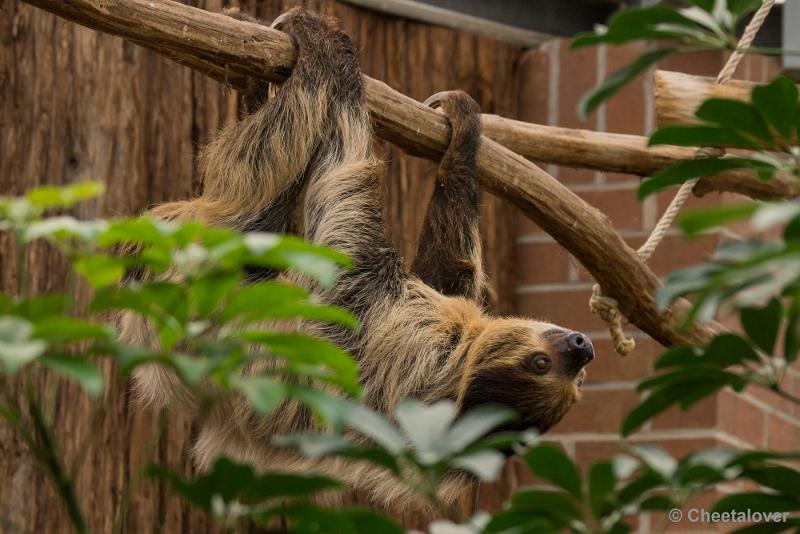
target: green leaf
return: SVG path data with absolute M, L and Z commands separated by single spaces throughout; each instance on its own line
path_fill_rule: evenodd
M 48 186 L 32 189 L 25 195 L 27 200 L 32 204 L 43 208 L 64 207 L 70 207 L 76 203 L 85 200 L 95 197 L 102 193 L 104 189 L 103 184 L 98 182 L 82 182 L 63 187 Z
M 745 308 L 740 311 L 740 315 L 741 323 L 745 331 L 752 341 L 768 355 L 772 355 L 774 351 L 783 312 L 781 304 L 777 298 L 773 298 L 767 305 L 762 308 Z
M 615 72 L 587 94 L 583 96 L 578 106 L 580 117 L 585 118 L 605 101 L 622 89 L 623 86 L 661 59 L 677 51 L 675 48 L 663 48 L 640 55 L 633 63 Z
M 657 472 L 652 470 L 647 470 L 622 488 L 618 493 L 617 497 L 620 503 L 626 504 L 634 501 L 647 492 L 656 488 L 662 485 L 666 482 L 662 476 Z
M 31 338 L 34 328 L 30 322 L 19 317 L 9 316 L 2 316 L 0 320 L 0 362 L 8 374 L 13 374 L 22 367 L 35 360 L 43 354 L 47 348 L 47 342 Z
M 621 430 L 622 435 L 626 437 L 646 422 L 678 402 L 681 394 L 680 388 L 666 388 L 653 393 L 631 411 L 628 414 L 623 422 Z
M 252 407 L 258 414 L 264 416 L 269 414 L 282 403 L 287 393 L 286 387 L 280 382 L 273 378 L 265 376 L 247 376 L 245 377 L 238 377 L 233 381 L 233 385 L 246 397 Z
M 125 273 L 126 265 L 126 260 L 123 258 L 97 255 L 99 256 L 87 256 L 76 259 L 73 263 L 73 267 L 76 272 L 84 276 L 94 288 L 104 287 L 119 283 Z
M 281 504 L 266 511 L 252 515 L 257 522 L 264 524 L 268 524 L 279 519 L 281 523 L 287 523 L 289 532 L 301 534 L 369 534 L 379 533 L 396 534 L 401 534 L 405 531 L 392 520 L 380 514 L 373 510 L 361 507 L 349 507 L 332 509 L 302 504 L 295 504 L 289 505 Z
M 748 510 L 751 512 L 787 512 L 800 510 L 800 501 L 787 496 L 756 492 L 745 492 L 726 496 L 719 500 L 714 506 L 712 512 L 722 512 L 736 510 Z
M 527 511 L 509 510 L 502 510 L 494 515 L 486 526 L 483 532 L 487 534 L 499 533 L 508 534 L 527 533 L 546 534 L 563 532 L 571 522 L 567 520 L 556 520 L 535 515 Z M 581 532 L 588 532 L 588 528 L 584 528 Z
M 762 0 L 728 0 L 728 8 L 736 17 L 740 17 L 756 10 L 762 4 Z
M 222 313 L 220 320 L 226 322 L 235 319 L 245 322 L 253 322 L 274 319 L 303 318 L 324 321 L 352 328 L 357 327 L 358 321 L 351 313 L 337 307 L 323 305 L 313 301 L 305 290 L 299 287 L 288 284 L 276 282 L 265 282 L 248 286 L 241 289 L 231 296 Z
M 387 469 L 392 473 L 399 474 L 400 470 L 396 460 L 391 454 L 381 448 L 360 446 L 355 445 L 340 435 L 308 433 L 299 433 L 274 437 L 272 443 L 279 447 L 293 447 L 306 457 L 313 459 L 328 457 L 341 457 L 362 460 Z
M 771 465 L 747 470 L 744 474 L 744 476 L 754 481 L 762 486 L 765 486 L 784 493 L 788 495 L 797 495 L 798 488 L 800 488 L 800 471 L 786 466 Z
M 500 452 L 495 450 L 486 449 L 462 455 L 459 455 L 450 462 L 450 466 L 463 469 L 472 473 L 482 481 L 489 482 L 493 482 L 497 480 L 506 461 L 505 455 Z
M 633 447 L 634 452 L 647 466 L 666 480 L 670 480 L 676 471 L 678 464 L 673 457 L 660 447 L 651 445 L 638 445 Z
M 468 411 L 459 418 L 448 432 L 445 438 L 449 452 L 460 452 L 497 427 L 502 424 L 516 419 L 516 414 L 509 409 L 496 405 L 482 405 Z
M 391 453 L 396 455 L 402 453 L 406 447 L 406 440 L 398 430 L 388 421 L 379 414 L 359 404 L 352 403 L 348 406 L 347 413 L 347 421 L 350 426 L 362 434 L 368 437 Z
M 332 479 L 318 476 L 271 473 L 257 475 L 249 465 L 235 463 L 225 458 L 221 458 L 215 462 L 210 471 L 201 475 L 193 480 L 188 480 L 161 467 L 152 465 L 147 468 L 146 473 L 150 478 L 163 478 L 169 480 L 173 488 L 195 505 L 210 510 L 214 498 L 218 497 L 227 503 L 237 500 L 248 502 L 259 502 L 269 498 L 306 497 L 326 490 L 341 487 L 340 483 Z
M 695 116 L 702 120 L 715 123 L 751 136 L 771 146 L 774 144 L 773 136 L 764 120 L 755 107 L 748 103 L 736 100 L 722 99 L 710 99 L 703 102 L 695 112 Z
M 77 381 L 93 398 L 102 392 L 104 383 L 103 377 L 99 368 L 95 365 L 84 359 L 72 356 L 63 356 L 49 355 L 41 358 L 40 362 L 47 367 L 58 373 L 63 374 Z
M 660 145 L 664 144 L 684 146 L 703 146 L 743 148 L 755 150 L 759 148 L 756 143 L 735 131 L 711 124 L 692 125 L 688 124 L 676 124 L 661 127 L 650 136 L 648 146 Z
M 340 348 L 329 341 L 300 334 L 283 334 L 268 332 L 246 332 L 240 336 L 246 341 L 258 343 L 266 346 L 270 352 L 285 358 L 289 365 L 290 370 L 308 376 L 316 376 L 340 387 L 346 392 L 354 396 L 359 396 L 361 391 L 358 375 L 358 366 L 351 356 Z M 321 366 L 333 371 L 333 373 L 326 372 Z
M 581 513 L 572 496 L 566 493 L 546 490 L 532 489 L 525 488 L 520 490 L 512 496 L 511 505 L 513 510 L 524 511 L 530 515 L 542 515 L 552 518 L 565 521 L 581 519 Z
M 603 461 L 593 464 L 590 469 L 588 480 L 589 498 L 592 509 L 596 517 L 601 517 L 603 514 L 603 504 L 615 488 L 616 482 L 612 463 L 607 461 Z
M 652 496 L 645 499 L 640 503 L 639 508 L 641 510 L 655 511 L 656 510 L 668 510 L 675 507 L 675 503 L 668 496 L 660 495 Z
M 731 204 L 698 210 L 688 213 L 680 219 L 679 223 L 682 229 L 686 234 L 695 235 L 708 229 L 723 226 L 728 223 L 749 217 L 755 212 L 759 205 L 755 203 L 748 203 L 744 204 Z
M 549 444 L 540 444 L 530 449 L 524 454 L 523 458 L 531 471 L 538 476 L 557 485 L 570 493 L 579 500 L 581 499 L 581 476 L 574 462 L 559 448 Z
M 294 386 L 290 388 L 290 395 L 310 409 L 320 423 L 329 425 L 333 428 L 337 429 L 342 427 L 346 422 L 346 415 L 347 411 L 345 403 L 339 398 L 315 389 L 298 386 Z
M 746 361 L 759 362 L 759 357 L 749 342 L 735 334 L 726 333 L 716 335 L 705 349 L 697 363 L 712 363 L 721 367 L 726 367 L 737 364 L 742 364 Z
M 770 84 L 756 87 L 752 90 L 751 98 L 752 103 L 767 123 L 778 132 L 784 140 L 790 141 L 794 140 L 795 123 L 798 107 L 798 89 L 792 80 L 785 76 L 778 76 Z
M 62 343 L 90 339 L 109 339 L 113 336 L 114 332 L 112 328 L 106 325 L 88 322 L 84 320 L 67 316 L 56 316 L 41 319 L 36 322 L 32 337 L 48 341 L 50 343 Z
M 192 281 L 189 292 L 195 316 L 200 317 L 207 317 L 223 305 L 226 298 L 242 280 L 242 274 L 239 272 L 214 272 L 203 276 L 196 280 Z
M 49 238 L 57 240 L 65 240 L 72 237 L 85 241 L 94 241 L 107 228 L 108 223 L 102 220 L 94 221 L 80 221 L 72 217 L 66 216 L 60 216 L 32 222 L 24 231 L 23 240 L 28 242 L 41 238 Z
M 787 362 L 795 362 L 800 352 L 800 301 L 796 298 L 791 301 L 788 314 L 786 330 L 784 340 L 784 356 Z
M 686 160 L 666 168 L 641 183 L 637 192 L 638 199 L 643 199 L 655 192 L 690 180 L 695 178 L 709 176 L 725 171 L 741 168 L 752 168 L 755 160 L 737 157 L 725 157 L 723 158 L 701 158 Z
M 450 426 L 457 416 L 456 404 L 449 400 L 441 401 L 428 406 L 416 400 L 408 399 L 401 402 L 396 409 L 395 417 L 400 427 L 416 448 L 417 457 L 424 465 L 432 465 L 441 460 L 447 450 L 446 437 Z
M 576 48 L 604 43 L 608 43 L 616 45 L 636 40 L 647 39 L 673 39 L 682 40 L 685 35 L 678 30 L 695 28 L 696 26 L 693 22 L 680 14 L 674 7 L 661 4 L 642 8 L 636 7 L 619 10 L 609 18 L 607 27 L 598 32 L 581 34 L 572 43 L 572 48 Z

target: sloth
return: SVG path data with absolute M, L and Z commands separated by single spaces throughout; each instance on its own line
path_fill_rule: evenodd
M 361 71 L 351 41 L 334 23 L 297 8 L 279 17 L 281 29 L 293 37 L 297 51 L 296 65 L 283 85 L 267 98 L 264 86 L 256 87 L 249 96 L 250 114 L 223 130 L 199 156 L 205 191 L 196 199 L 157 206 L 151 213 L 166 220 L 198 220 L 243 231 L 296 232 L 312 242 L 343 251 L 352 259 L 353 268 L 342 272 L 332 287 L 322 287 L 298 275 L 251 270 L 249 280 L 276 278 L 306 286 L 321 302 L 346 308 L 360 320 L 356 331 L 309 321 L 269 325 L 326 338 L 349 352 L 358 362 L 364 405 L 390 417 L 399 402 L 409 397 L 428 403 L 450 399 L 461 413 L 486 402 L 510 407 L 519 416 L 506 430 L 534 428 L 543 433 L 560 420 L 579 398 L 586 365 L 595 355 L 588 336 L 547 322 L 513 317 L 492 317 L 481 305 L 486 287 L 478 222 L 476 157 L 481 141 L 480 109 L 465 92 L 442 92 L 436 100 L 451 126 L 451 139 L 439 166 L 415 259 L 408 270 L 388 239 L 381 210 L 380 190 L 384 169 L 375 154 Z M 386 509 L 425 509 L 419 498 L 389 475 L 371 467 L 341 459 L 310 460 L 270 444 L 273 436 L 307 430 L 315 424 L 306 406 L 289 399 L 269 417 L 255 417 L 243 399 L 224 398 L 203 419 L 193 451 L 201 470 L 223 455 L 263 470 L 313 471 L 334 476 Z M 136 370 L 133 387 L 143 403 L 154 407 L 165 406 L 187 396 L 176 377 L 162 367 L 148 366 Z M 130 342 L 155 343 L 151 325 L 132 314 L 121 317 L 121 335 Z M 444 478 L 440 498 L 451 504 L 476 482 L 460 471 Z M 250 19 L 234 11 L 231 16 Z

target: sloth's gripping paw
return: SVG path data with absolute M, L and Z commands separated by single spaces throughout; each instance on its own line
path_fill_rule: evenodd
M 439 92 L 426 99 L 425 104 L 435 109 L 439 109 L 449 120 L 451 127 L 451 136 L 449 146 L 442 160 L 438 177 L 441 182 L 448 182 L 457 179 L 474 181 L 476 177 L 475 168 L 475 157 L 480 145 L 481 133 L 481 126 L 480 107 L 466 92 L 458 90 Z

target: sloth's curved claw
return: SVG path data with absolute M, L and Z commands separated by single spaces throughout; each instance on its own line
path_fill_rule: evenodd
M 428 97 L 423 103 L 425 105 L 435 110 L 441 107 L 443 99 L 444 101 L 452 91 L 440 91 Z
M 281 31 L 292 15 L 292 11 L 288 11 L 283 13 L 279 15 L 274 19 L 270 25 L 271 28 Z

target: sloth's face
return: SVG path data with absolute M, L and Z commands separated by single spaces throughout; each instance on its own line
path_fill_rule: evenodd
M 594 358 L 594 349 L 588 337 L 578 332 L 570 331 L 549 323 L 517 319 L 499 319 L 494 321 L 477 337 L 468 351 L 465 372 L 462 381 L 458 400 L 462 411 L 483 403 L 495 403 L 507 406 L 517 413 L 519 419 L 502 430 L 520 430 L 534 427 L 543 433 L 560 420 L 580 398 L 580 389 L 586 374 L 584 367 Z

